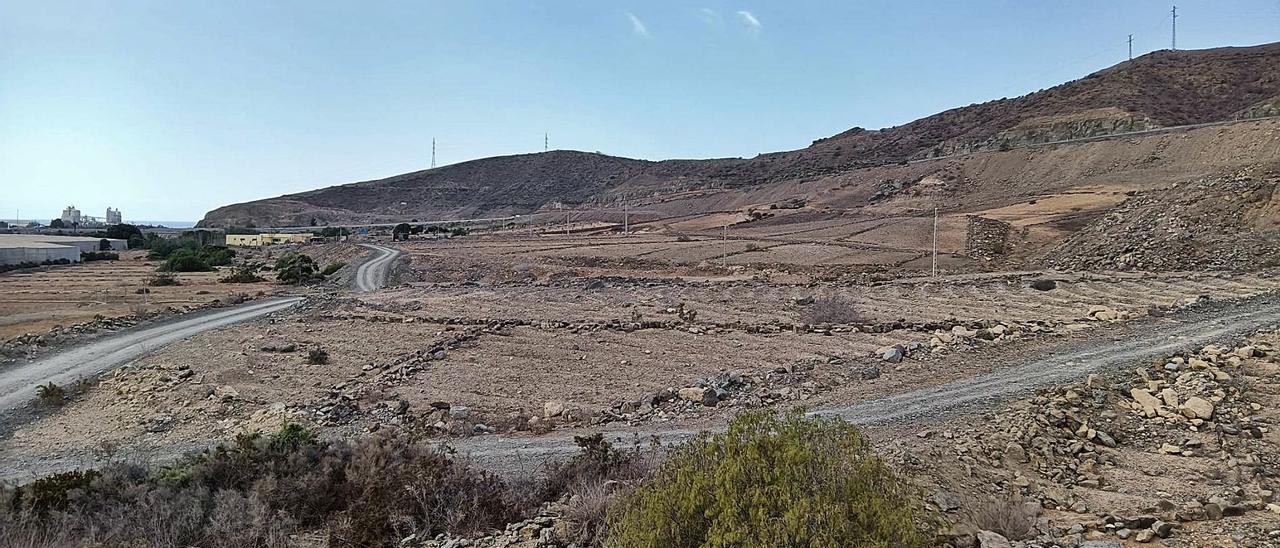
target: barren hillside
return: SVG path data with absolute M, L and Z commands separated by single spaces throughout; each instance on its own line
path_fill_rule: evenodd
M 646 161 L 567 151 L 488 158 L 372 181 L 361 182 L 219 208 L 206 214 L 202 226 L 295 225 L 353 222 L 476 217 L 532 213 L 556 204 L 572 207 L 707 189 L 755 187 L 841 175 L 888 164 L 974 152 L 1006 150 L 1046 142 L 1274 114 L 1274 98 L 1280 95 L 1280 43 L 1252 47 L 1186 51 L 1158 51 L 1056 87 L 1012 99 L 1004 99 L 953 109 L 897 127 L 873 131 L 856 128 L 813 143 L 807 148 L 744 159 Z M 697 207 L 709 212 L 734 207 L 731 201 L 706 200 Z M 978 186 L 995 181 L 977 181 Z

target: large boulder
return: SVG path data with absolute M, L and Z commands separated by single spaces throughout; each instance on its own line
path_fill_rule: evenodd
M 1208 401 L 1198 397 L 1194 396 L 1187 399 L 1180 408 L 1180 412 L 1185 416 L 1189 418 L 1197 418 L 1205 420 L 1210 420 L 1214 414 L 1214 405 Z
M 1003 536 L 995 532 L 983 530 L 976 533 L 979 548 L 1012 548 L 1011 542 Z
M 689 387 L 678 390 L 678 397 L 683 400 L 700 403 L 706 406 L 715 406 L 719 400 L 716 390 L 712 388 L 702 387 Z
M 882 360 L 891 363 L 896 363 L 901 362 L 905 354 L 904 348 L 901 345 L 885 346 L 877 350 L 877 353 Z
M 1130 390 L 1131 397 L 1140 405 L 1145 416 L 1149 418 L 1156 417 L 1160 408 L 1162 407 L 1162 401 L 1154 396 L 1148 391 L 1144 389 L 1135 388 Z
M 556 417 L 562 415 L 565 410 L 566 406 L 565 402 L 557 400 L 553 400 L 545 403 L 543 416 L 546 418 Z

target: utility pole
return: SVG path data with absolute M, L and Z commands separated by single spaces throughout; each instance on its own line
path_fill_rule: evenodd
M 1129 33 L 1128 38 L 1128 59 L 1132 61 L 1133 55 L 1133 50 L 1132 46 L 1133 42 L 1133 35 Z
M 936 206 L 934 209 L 933 233 L 932 254 L 932 273 L 933 277 L 937 278 L 938 262 L 937 244 L 938 238 L 938 209 Z
M 437 139 L 433 138 L 432 143 L 432 151 L 431 164 L 431 168 L 436 168 L 436 140 Z
M 727 232 L 728 222 L 723 226 L 722 239 L 722 267 L 727 267 Z
M 626 206 L 624 204 L 624 236 L 629 235 L 629 212 Z
M 1177 51 L 1176 36 L 1176 29 L 1177 9 L 1175 4 L 1172 8 L 1172 32 L 1171 49 Z

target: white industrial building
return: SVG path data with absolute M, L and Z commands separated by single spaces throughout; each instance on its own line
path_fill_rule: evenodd
M 72 204 L 64 209 L 59 219 L 64 223 L 69 225 L 73 224 L 78 225 L 82 222 L 82 212 Z
M 31 263 L 38 264 L 63 260 L 71 262 L 81 262 L 80 253 L 99 251 L 103 238 L 31 234 L 0 234 L 0 265 Z M 128 249 L 127 241 L 119 239 L 108 239 L 112 251 L 122 251 Z

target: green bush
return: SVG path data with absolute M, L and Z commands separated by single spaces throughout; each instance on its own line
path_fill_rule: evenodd
M 199 252 L 194 251 L 187 249 L 180 249 L 170 254 L 161 267 L 161 270 L 169 272 L 205 272 L 214 270 L 212 266 L 202 258 Z
M 82 252 L 81 257 L 82 261 L 116 260 L 120 259 L 118 253 L 102 251 L 96 252 Z
M 277 261 L 275 268 L 277 279 L 283 283 L 295 285 L 310 282 L 316 278 L 317 264 L 309 255 L 293 252 L 288 252 L 281 256 Z
M 146 241 L 140 229 L 136 225 L 122 223 L 114 225 L 108 226 L 104 233 L 104 238 L 129 240 L 131 249 L 133 246 L 134 238 L 144 241 Z
M 256 274 L 258 267 L 254 265 L 246 265 L 237 269 L 231 274 L 219 280 L 222 283 L 256 283 L 266 280 Z
M 828 547 L 911 547 L 932 545 L 939 522 L 922 508 L 916 492 L 878 457 L 856 427 L 838 419 L 805 418 L 799 411 L 783 415 L 754 411 L 738 416 L 724 434 L 702 436 L 677 450 L 652 478 L 610 511 L 608 546 L 616 548 L 646 547 Z
M 154 275 L 146 279 L 146 285 L 154 287 L 169 286 L 178 286 L 182 284 L 173 274 L 161 272 Z
M 89 487 L 93 481 L 102 474 L 93 470 L 82 471 L 77 470 L 56 474 L 41 478 L 13 491 L 9 503 L 12 508 L 31 512 L 42 517 L 52 510 L 64 510 L 73 498 L 71 491 L 83 491 Z
M 62 406 L 66 400 L 66 394 L 65 389 L 53 382 L 37 386 L 37 397 L 41 403 L 50 406 Z
M 213 246 L 207 246 L 199 249 L 198 253 L 203 260 L 211 266 L 226 266 L 232 264 L 232 260 L 235 255 L 234 251 L 225 247 Z

